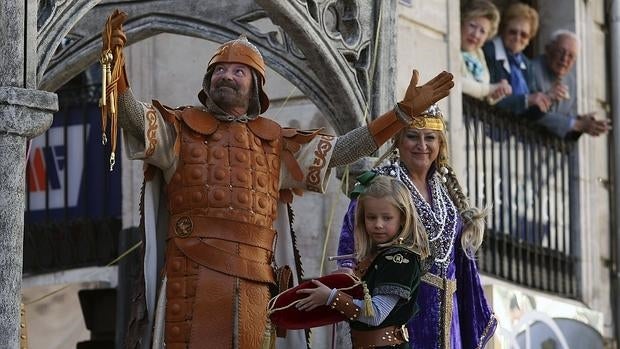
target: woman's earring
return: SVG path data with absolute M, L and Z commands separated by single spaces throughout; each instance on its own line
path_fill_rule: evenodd
M 447 182 L 446 174 L 448 174 L 448 170 L 445 166 L 441 166 L 439 170 L 442 182 L 445 183 Z
M 390 157 L 392 163 L 397 164 L 399 160 L 399 153 L 398 148 L 394 148 Z

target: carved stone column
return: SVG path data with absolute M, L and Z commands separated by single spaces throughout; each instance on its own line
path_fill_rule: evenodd
M 36 18 L 37 0 L 26 0 L 24 1 L 3 1 L 0 13 L 0 54 L 3 63 L 0 67 L 0 258 L 0 342 L 6 348 L 19 348 L 19 340 L 22 267 L 23 263 L 23 245 L 26 149 L 27 140 L 41 134 L 51 125 L 53 112 L 58 109 L 57 96 L 53 93 L 36 90 L 36 68 L 37 64 L 36 45 Z

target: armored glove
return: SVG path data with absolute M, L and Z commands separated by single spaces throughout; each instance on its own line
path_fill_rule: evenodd
M 372 121 L 368 126 L 368 128 L 377 147 L 384 143 L 404 127 L 412 122 L 414 117 L 419 115 L 432 105 L 449 94 L 450 89 L 454 86 L 453 75 L 445 71 L 439 74 L 422 86 L 417 86 L 419 75 L 418 71 L 414 69 L 410 83 L 406 91 L 404 99 L 391 111 Z M 397 109 L 400 109 L 397 115 Z M 406 115 L 400 116 L 404 113 Z
M 113 13 L 107 20 L 104 29 L 103 41 L 103 45 L 104 49 L 106 48 L 113 49 L 117 47 L 123 48 L 126 43 L 126 36 L 122 28 L 122 25 L 127 18 L 127 14 L 117 9 Z
M 404 98 L 398 105 L 405 113 L 411 117 L 414 117 L 419 115 L 432 105 L 449 94 L 450 89 L 454 86 L 453 75 L 445 71 L 441 72 L 425 84 L 421 86 L 417 86 L 419 78 L 419 74 L 417 70 L 413 70 L 412 77 Z

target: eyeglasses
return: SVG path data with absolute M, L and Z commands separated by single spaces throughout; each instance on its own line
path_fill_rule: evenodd
M 565 48 L 560 47 L 556 47 L 555 50 L 552 51 L 557 57 L 564 58 L 571 61 L 575 59 L 576 55 L 576 53 L 572 51 Z
M 528 32 L 512 28 L 511 28 L 507 30 L 507 33 L 512 36 L 518 36 L 522 39 L 529 39 L 530 36 Z

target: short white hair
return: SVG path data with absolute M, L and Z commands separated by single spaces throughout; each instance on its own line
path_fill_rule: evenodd
M 548 45 L 553 45 L 557 43 L 561 38 L 566 37 L 573 39 L 578 45 L 580 43 L 579 39 L 575 33 L 569 30 L 563 29 L 558 29 L 553 32 L 550 36 L 549 40 Z

